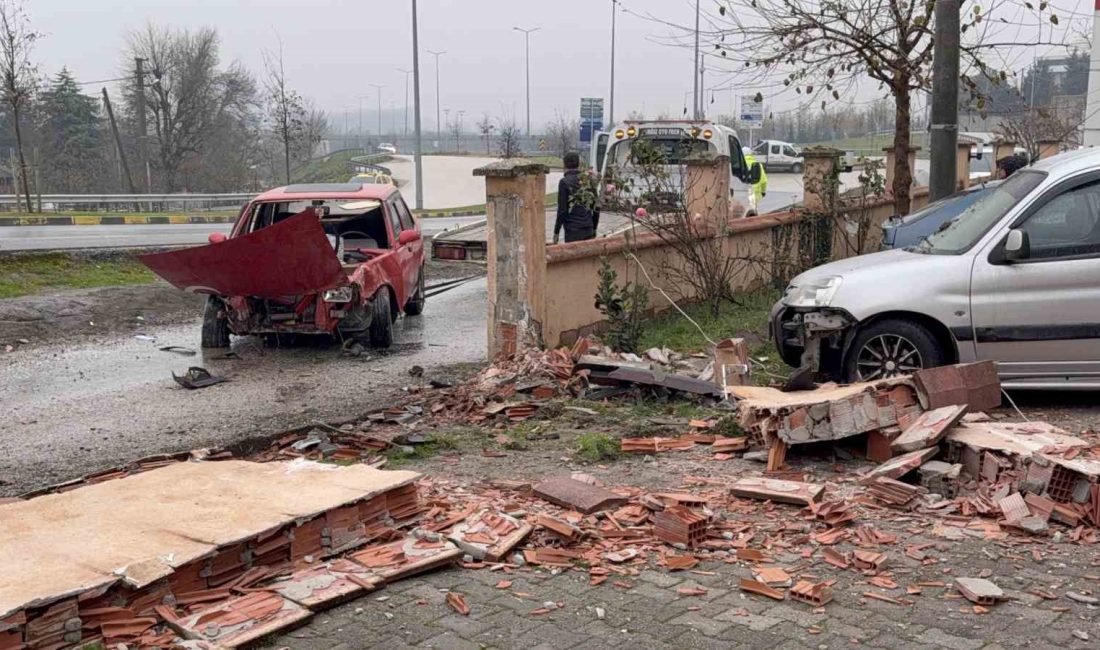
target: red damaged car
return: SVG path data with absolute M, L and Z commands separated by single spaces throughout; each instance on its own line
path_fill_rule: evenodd
M 393 341 L 392 327 L 399 314 L 416 315 L 424 310 L 424 245 L 418 223 L 394 186 L 378 184 L 301 184 L 278 188 L 255 197 L 241 212 L 230 235 L 212 234 L 208 245 L 176 251 L 140 256 L 149 268 L 180 289 L 208 294 L 202 329 L 202 347 L 227 347 L 231 335 L 326 334 L 343 338 L 366 338 L 373 347 L 389 347 Z

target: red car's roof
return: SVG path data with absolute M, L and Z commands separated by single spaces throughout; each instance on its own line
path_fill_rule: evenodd
M 318 183 L 314 184 L 294 184 L 273 189 L 256 196 L 252 201 L 278 201 L 307 200 L 333 198 L 351 198 L 385 200 L 398 190 L 395 186 L 384 184 L 331 183 Z

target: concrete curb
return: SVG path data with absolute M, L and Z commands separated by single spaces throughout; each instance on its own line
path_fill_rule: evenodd
M 178 215 L 115 215 L 93 216 L 62 216 L 28 216 L 14 217 L 0 216 L 0 227 L 9 226 L 42 226 L 105 225 L 155 225 L 178 224 L 211 224 L 232 223 L 236 221 L 238 215 L 200 216 Z

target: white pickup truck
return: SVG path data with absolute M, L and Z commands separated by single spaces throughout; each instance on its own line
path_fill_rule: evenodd
M 775 140 L 764 140 L 751 149 L 757 162 L 762 163 L 767 171 L 789 171 L 796 174 L 801 173 L 804 166 L 804 160 L 800 148 L 792 143 Z M 846 151 L 841 162 L 842 170 L 850 173 L 855 163 L 855 156 L 853 152 Z

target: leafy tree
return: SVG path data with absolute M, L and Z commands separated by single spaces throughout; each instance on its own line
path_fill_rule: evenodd
M 105 173 L 108 168 L 104 127 L 97 100 L 82 93 L 70 72 L 64 67 L 55 77 L 47 89 L 39 94 L 36 110 L 38 139 L 41 157 L 41 182 L 48 192 L 67 193 L 93 192 L 101 189 L 106 181 Z
M 594 304 L 604 317 L 608 328 L 602 338 L 616 352 L 637 352 L 644 329 L 644 321 L 649 303 L 648 289 L 643 285 L 628 281 L 620 285 L 617 274 L 606 256 L 600 259 L 599 280 Z

